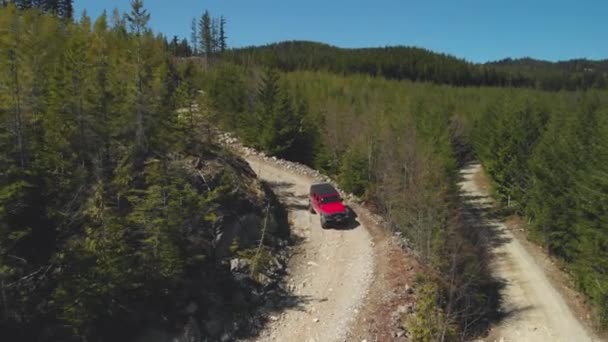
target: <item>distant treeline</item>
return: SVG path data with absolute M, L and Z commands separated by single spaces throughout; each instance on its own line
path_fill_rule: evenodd
M 595 88 L 606 88 L 608 84 L 608 61 L 597 62 L 584 60 L 577 60 L 555 63 L 546 62 L 529 59 L 515 60 L 506 60 L 484 64 L 475 64 L 449 55 L 437 53 L 421 48 L 399 46 L 375 48 L 345 49 L 320 43 L 303 41 L 289 41 L 262 46 L 236 49 L 227 51 L 224 58 L 243 65 L 261 65 L 287 71 L 305 70 L 314 71 L 326 71 L 342 74 L 362 73 L 389 79 L 420 81 L 457 86 L 485 86 L 537 88 L 547 90 L 573 90 Z
M 4 7 L 10 4 L 14 4 L 18 9 L 24 10 L 36 8 L 45 12 L 55 14 L 61 17 L 71 19 L 73 16 L 73 0 L 0 0 L 0 5 Z

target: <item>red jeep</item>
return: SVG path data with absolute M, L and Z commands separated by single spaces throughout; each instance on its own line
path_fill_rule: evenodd
M 311 213 L 318 213 L 320 216 L 320 220 L 322 228 L 329 228 L 329 224 L 340 224 L 347 223 L 349 218 L 348 209 L 343 203 L 340 195 L 336 189 L 329 183 L 320 183 L 311 185 L 309 197 L 309 209 Z

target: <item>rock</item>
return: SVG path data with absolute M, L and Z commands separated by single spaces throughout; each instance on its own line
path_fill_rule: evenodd
M 219 320 L 211 320 L 205 323 L 205 329 L 208 335 L 212 337 L 219 337 L 223 330 L 222 322 Z
M 413 294 L 414 291 L 413 290 L 409 285 L 410 284 L 406 284 L 405 286 L 405 290 L 407 294 Z
M 277 316 L 272 315 L 268 318 L 272 321 L 278 321 L 279 319 L 279 317 Z
M 320 321 L 319 318 L 315 318 L 312 320 L 316 323 L 318 323 Z
M 248 269 L 250 265 L 250 261 L 245 259 L 236 258 L 230 260 L 230 271 L 233 272 L 242 272 L 247 270 Z
M 284 265 L 282 264 L 278 258 L 274 257 L 272 260 L 273 263 L 277 270 L 282 270 L 284 269 Z
M 407 307 L 405 305 L 401 305 L 397 307 L 396 313 L 401 314 L 405 314 L 407 311 Z
M 262 273 L 260 273 L 259 275 L 258 273 L 257 279 L 260 284 L 266 287 L 266 286 L 270 285 L 273 281 L 271 278 L 266 275 Z

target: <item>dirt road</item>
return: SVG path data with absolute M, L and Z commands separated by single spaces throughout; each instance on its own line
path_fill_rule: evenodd
M 521 242 L 507 228 L 504 222 L 497 222 L 488 220 L 485 225 L 493 228 L 500 241 L 495 248 L 494 252 L 495 258 L 493 268 L 496 277 L 504 281 L 505 285 L 501 292 L 503 302 L 501 309 L 505 317 L 498 326 L 494 328 L 488 340 L 507 341 L 532 341 L 536 342 L 551 341 L 593 341 L 594 339 L 577 319 L 560 293 L 553 285 L 546 275 L 543 268 Z M 474 164 L 460 171 L 463 179 L 460 185 L 464 196 L 472 206 L 482 211 L 491 205 L 487 190 L 482 188 L 474 179 L 483 171 L 480 165 Z
M 302 241 L 299 245 L 297 254 L 291 258 L 288 268 L 288 282 L 293 294 L 299 300 L 299 305 L 270 318 L 270 323 L 257 340 L 262 341 L 320 341 L 318 342 L 344 341 L 364 299 L 370 285 L 374 267 L 373 243 L 367 229 L 359 223 L 348 229 L 321 229 L 318 215 L 310 214 L 307 209 L 307 195 L 312 178 L 296 174 L 270 161 L 266 161 L 254 156 L 248 156 L 247 160 L 261 179 L 268 182 L 288 209 L 293 234 Z

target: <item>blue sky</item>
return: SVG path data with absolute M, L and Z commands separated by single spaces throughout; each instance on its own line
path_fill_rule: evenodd
M 475 62 L 482 62 L 511 57 L 531 57 L 555 61 L 583 57 L 594 59 L 608 59 L 608 0 L 553 1 L 543 0 L 390 0 L 296 0 L 145 0 L 145 6 L 151 13 L 151 28 L 168 36 L 190 37 L 190 20 L 208 8 L 213 15 L 224 15 L 227 19 L 228 44 L 232 47 L 262 44 L 291 39 L 320 41 L 343 47 L 361 47 L 393 45 L 417 46 L 454 55 Z M 110 12 L 114 7 L 124 12 L 129 9 L 130 0 L 74 0 L 77 17 L 85 8 L 90 16 L 97 17 L 105 8 Z

